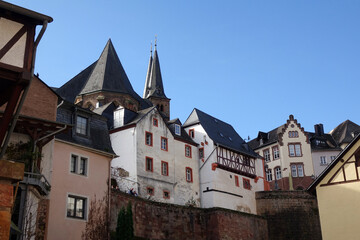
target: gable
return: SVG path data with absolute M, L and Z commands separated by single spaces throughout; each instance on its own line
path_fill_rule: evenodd
M 350 182 L 359 181 L 360 179 L 360 164 L 359 166 L 360 158 L 360 141 L 357 141 L 353 146 L 344 153 L 346 154 L 340 154 L 337 160 L 336 159 L 336 164 L 332 166 L 331 170 L 325 175 L 321 181 L 316 187 L 320 187 L 327 186 L 337 184 L 345 184 Z

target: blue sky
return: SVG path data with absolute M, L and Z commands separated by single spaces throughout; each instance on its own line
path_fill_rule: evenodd
M 360 112 L 357 108 L 360 71 L 360 1 L 307 1 L 303 0 L 285 1 L 230 1 L 196 0 L 169 1 L 111 0 L 102 1 L 36 0 L 8 0 L 8 2 L 54 17 L 54 21 L 50 24 L 38 48 L 35 72 L 40 73 L 40 78 L 50 86 L 59 87 L 89 65 L 98 59 L 108 39 L 111 38 L 115 48 L 135 91 L 141 96 L 143 91 L 150 51 L 150 42 L 154 42 L 154 35 L 158 36 L 158 51 L 166 95 L 171 99 L 171 118 L 179 117 L 183 123 L 194 107 L 231 124 L 243 138 L 253 138 L 257 136 L 258 131 L 269 131 L 285 123 L 291 113 L 307 131 L 313 131 L 313 124 L 323 123 L 326 133 L 348 118 L 360 125 Z

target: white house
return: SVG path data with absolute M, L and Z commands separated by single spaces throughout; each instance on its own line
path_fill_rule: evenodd
M 113 174 L 116 178 L 118 186 L 122 191 L 136 191 L 138 195 L 157 201 L 184 205 L 188 204 L 200 206 L 199 182 L 198 171 L 198 156 L 197 145 L 186 133 L 181 127 L 181 123 L 178 119 L 166 122 L 163 116 L 156 107 L 152 107 L 136 112 L 132 112 L 120 106 L 114 113 L 114 129 L 110 130 L 110 136 L 113 148 L 115 152 L 119 157 L 112 161 Z
M 183 126 L 195 142 L 199 144 L 199 169 L 201 200 L 201 208 L 221 207 L 256 214 L 255 191 L 264 191 L 264 162 L 248 145 L 237 133 L 232 126 L 199 110 L 195 108 L 186 121 Z

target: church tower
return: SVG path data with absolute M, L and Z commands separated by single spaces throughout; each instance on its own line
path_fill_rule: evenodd
M 166 97 L 164 90 L 161 73 L 159 59 L 157 51 L 157 45 L 155 40 L 154 54 L 152 56 L 152 48 L 151 50 L 150 59 L 146 79 L 143 96 L 144 99 L 148 99 L 155 106 L 157 106 L 158 110 L 164 114 L 169 121 L 170 117 L 170 99 Z

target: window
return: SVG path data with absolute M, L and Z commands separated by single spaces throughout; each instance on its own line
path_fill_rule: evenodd
M 158 119 L 157 118 L 153 118 L 153 126 L 159 127 L 158 126 Z
M 154 194 L 154 188 L 152 187 L 147 187 L 147 194 L 151 196 L 155 195 Z
M 320 156 L 320 165 L 327 165 L 326 158 L 326 156 Z
M 180 136 L 181 134 L 181 129 L 179 124 L 175 124 L 175 134 Z
M 168 163 L 164 161 L 162 161 L 161 164 L 161 174 L 165 176 L 168 176 Z
M 204 158 L 204 148 L 202 147 L 203 148 L 199 148 L 199 157 L 200 159 Z
M 273 159 L 275 160 L 280 158 L 279 149 L 279 147 L 278 146 L 274 146 L 272 149 L 273 153 Z
M 268 182 L 271 182 L 272 180 L 272 170 L 270 169 L 268 169 L 266 173 L 266 178 Z
M 243 178 L 243 185 L 244 189 L 252 190 L 251 189 L 250 180 L 245 178 Z
M 303 164 L 301 163 L 297 163 L 299 164 L 291 164 L 291 171 L 292 177 L 304 177 L 304 175 Z
M 149 146 L 153 146 L 153 137 L 152 133 L 148 132 L 146 132 L 145 137 L 145 144 Z
M 80 158 L 80 163 L 79 174 L 84 175 L 86 175 L 86 169 L 87 163 L 87 159 L 83 157 Z
M 270 153 L 269 149 L 265 149 L 264 151 L 263 149 L 263 153 L 265 161 L 266 162 L 270 162 L 271 161 L 270 158 Z
M 291 167 L 291 171 L 292 177 L 297 177 L 297 169 L 296 165 L 292 165 Z
M 235 186 L 238 187 L 239 187 L 239 180 L 238 176 L 235 176 Z
M 82 219 L 85 219 L 86 215 L 85 217 L 86 201 L 87 199 L 83 197 L 73 196 L 74 195 L 69 195 L 67 199 L 67 217 Z
M 281 168 L 279 167 L 277 167 L 274 169 L 275 173 L 275 179 L 278 180 L 282 178 L 281 172 Z
M 243 158 L 243 165 L 248 166 L 250 166 L 250 158 L 245 156 Z
M 76 133 L 79 134 L 83 135 L 87 135 L 87 125 L 88 119 L 84 117 L 80 116 L 77 116 L 76 119 Z
M 168 139 L 164 137 L 161 137 L 161 149 L 165 151 L 168 151 Z
M 146 166 L 146 171 L 154 172 L 153 171 L 153 159 L 149 157 L 146 157 L 146 164 L 145 162 Z
M 336 156 L 331 156 L 330 159 L 331 161 L 335 160 Z
M 81 175 L 87 175 L 88 158 L 79 156 L 74 154 L 71 155 L 70 166 L 70 172 L 73 173 Z
M 194 130 L 195 129 L 190 129 L 189 131 L 189 135 L 192 139 L 193 138 L 195 137 L 194 133 L 195 135 Z
M 170 192 L 166 190 L 164 190 L 163 193 L 163 198 L 166 199 L 170 199 Z
M 185 156 L 191 158 L 192 156 L 191 150 L 191 146 L 187 145 L 185 145 Z
M 298 175 L 300 177 L 304 177 L 303 165 L 299 165 L 301 164 L 297 165 Z
M 289 156 L 292 157 L 300 157 L 302 156 L 301 145 L 300 143 L 290 143 L 289 145 L 288 143 L 289 152 Z
M 77 173 L 78 157 L 78 156 L 75 155 L 71 155 L 71 161 L 70 172 L 75 173 Z
M 192 169 L 188 167 L 186 167 L 186 181 L 189 182 L 193 182 Z
M 290 131 L 288 132 L 289 138 L 296 138 L 300 135 L 298 135 L 298 131 Z

